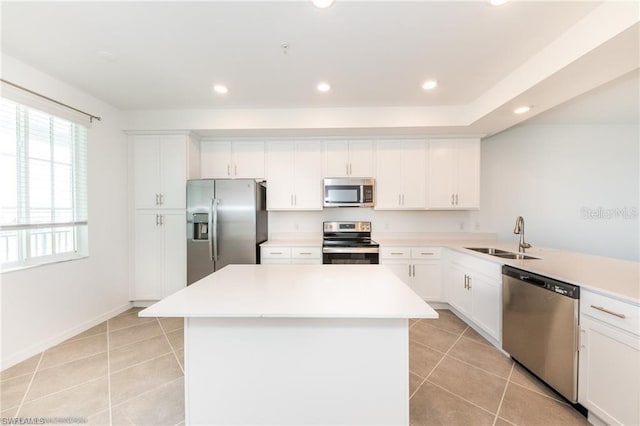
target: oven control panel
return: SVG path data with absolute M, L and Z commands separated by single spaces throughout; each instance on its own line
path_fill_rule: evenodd
M 371 222 L 323 222 L 323 230 L 325 233 L 330 232 L 371 232 Z

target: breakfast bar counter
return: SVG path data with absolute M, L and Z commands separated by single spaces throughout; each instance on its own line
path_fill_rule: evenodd
M 437 318 L 438 314 L 383 265 L 229 265 L 140 312 L 141 317 L 185 317 L 185 407 L 187 424 L 256 424 L 390 425 L 409 424 L 408 318 Z

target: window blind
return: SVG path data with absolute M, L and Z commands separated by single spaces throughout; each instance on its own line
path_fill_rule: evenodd
M 0 261 L 4 270 L 26 265 L 46 263 L 85 254 L 86 250 L 87 204 L 87 128 L 83 126 L 7 99 L 0 98 L 0 175 L 2 182 L 0 217 Z

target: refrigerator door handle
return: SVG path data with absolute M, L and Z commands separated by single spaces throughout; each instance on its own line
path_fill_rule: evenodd
M 208 238 L 209 256 L 211 260 L 214 260 L 212 245 L 213 245 L 212 232 L 213 209 L 214 200 L 215 199 L 211 199 L 209 208 L 208 221 Z
M 213 255 L 212 260 L 217 261 L 218 259 L 218 209 L 219 199 L 212 199 L 211 207 L 213 219 L 213 225 L 210 229 L 210 236 L 213 232 Z

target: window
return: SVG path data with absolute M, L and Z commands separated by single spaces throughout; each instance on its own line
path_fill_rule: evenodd
M 87 128 L 77 124 L 0 97 L 0 261 L 3 271 L 86 256 L 87 249 Z

